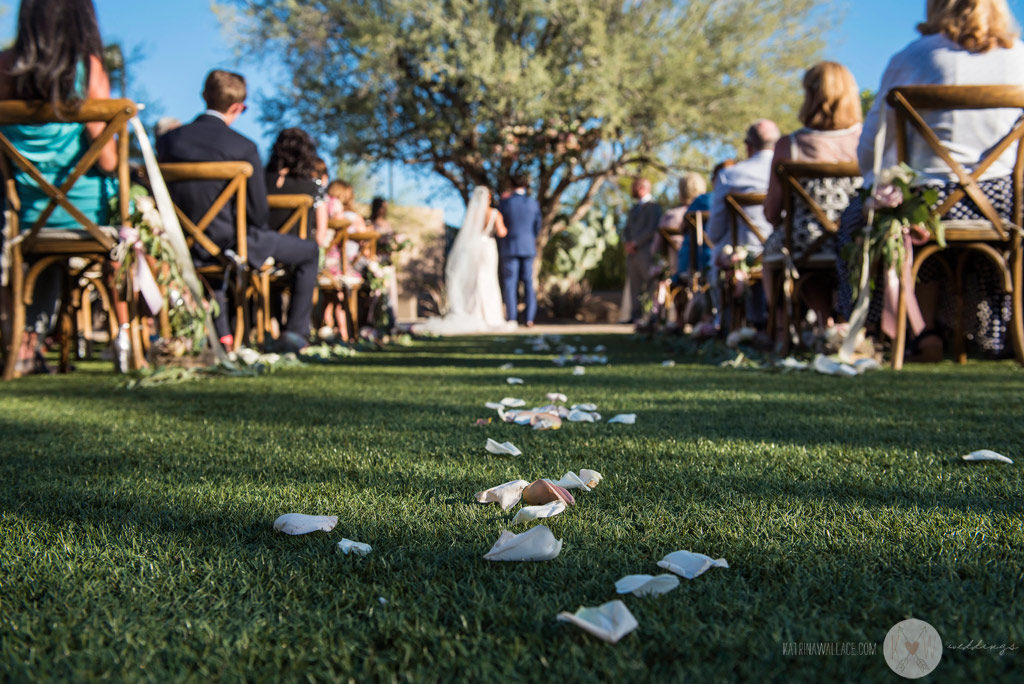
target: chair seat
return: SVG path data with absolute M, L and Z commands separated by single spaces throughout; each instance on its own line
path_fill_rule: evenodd
M 998 241 L 1003 239 L 988 220 L 952 220 L 941 222 L 945 230 L 945 237 L 947 241 L 959 242 L 982 241 Z M 1008 221 L 1002 225 L 1008 237 L 1020 229 Z
M 38 253 L 59 254 L 91 254 L 100 253 L 104 254 L 109 251 L 87 231 L 83 230 L 48 228 L 44 227 L 37 232 L 33 241 L 29 243 L 23 242 L 22 250 L 26 255 Z M 100 230 L 117 243 L 119 239 L 119 232 L 117 228 L 104 226 Z

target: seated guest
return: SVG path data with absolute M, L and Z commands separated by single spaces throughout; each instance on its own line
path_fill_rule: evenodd
M 885 95 L 894 87 L 908 85 L 1003 85 L 1024 86 L 1024 44 L 1019 40 L 1012 15 L 1005 0 L 928 0 L 925 21 L 917 26 L 921 36 L 892 57 L 882 77 L 877 99 L 867 116 L 857 152 L 865 185 L 873 184 L 874 143 L 883 115 L 888 118 L 882 168 L 897 163 L 895 114 L 885 106 Z M 927 111 L 922 115 L 955 160 L 971 172 L 988 150 L 1010 130 L 1022 112 L 1017 109 L 981 109 L 969 111 Z M 1000 279 L 988 259 L 972 253 L 966 268 L 968 332 L 988 355 L 998 356 L 1008 351 L 1005 342 L 1010 303 L 997 285 Z M 924 262 L 915 289 L 920 316 L 910 315 L 910 330 L 917 336 L 908 347 L 911 360 L 936 361 L 942 358 L 943 340 L 938 325 L 940 308 L 954 309 L 952 297 L 941 297 L 944 272 L 939 260 L 952 258 L 950 249 Z M 909 163 L 921 176 L 920 181 L 938 188 L 941 203 L 954 187 L 955 176 L 945 163 L 918 136 L 909 136 Z M 982 174 L 978 186 L 1002 216 L 1009 218 L 1012 212 L 1012 181 L 1015 147 L 1011 148 Z M 839 238 L 841 244 L 850 241 L 863 230 L 865 216 L 858 197 L 843 215 Z M 845 262 L 839 260 L 840 308 L 848 316 L 852 307 L 849 274 Z M 966 220 L 983 218 L 974 202 L 965 197 L 950 210 L 946 217 Z M 882 316 L 882 328 L 890 335 L 895 333 L 895 315 Z
M 760 119 L 748 128 L 744 141 L 748 158 L 722 170 L 716 178 L 706 232 L 709 239 L 715 246 L 712 252 L 710 279 L 714 299 L 720 299 L 719 277 L 720 259 L 726 245 L 731 243 L 731 218 L 726 203 L 726 195 L 733 193 L 765 193 L 770 179 L 773 149 L 780 136 L 778 126 L 770 120 Z M 741 221 L 738 227 L 738 244 L 732 247 L 744 247 L 752 254 L 759 254 L 763 247 L 757 238 Z M 757 324 L 764 321 L 763 292 L 757 291 L 748 306 L 748 321 Z M 765 236 L 773 231 L 764 216 L 763 207 L 748 207 L 746 212 Z M 720 313 L 722 301 L 715 301 L 715 307 Z
M 91 0 L 23 0 L 19 9 L 17 38 L 12 48 L 0 54 L 0 100 L 44 101 L 57 106 L 77 108 L 87 99 L 110 99 L 110 85 L 101 60 L 103 45 Z M 106 128 L 104 123 L 50 123 L 41 125 L 4 126 L 2 132 L 20 153 L 36 166 L 48 182 L 59 186 L 80 160 L 91 143 Z M 17 374 L 45 370 L 39 344 L 55 323 L 60 286 L 60 266 L 48 267 L 38 278 L 32 304 L 25 309 L 27 330 L 22 348 L 18 351 Z M 96 165 L 66 193 L 70 202 L 89 218 L 101 226 L 109 224 L 109 202 L 117 193 L 116 179 L 108 174 L 116 170 L 118 160 L 116 142 L 112 139 L 103 148 Z M 21 205 L 18 213 L 21 229 L 30 229 L 49 203 L 48 197 L 27 173 L 16 169 L 13 178 Z M 85 230 L 68 212 L 58 206 L 46 221 L 46 227 L 77 230 Z M 120 301 L 115 308 L 120 321 L 127 321 L 127 307 Z M 121 341 L 127 345 L 127 332 Z
M 323 168 L 327 167 L 317 155 L 315 144 L 306 132 L 298 128 L 288 128 L 281 131 L 273 145 L 266 169 L 266 182 L 268 195 L 307 195 L 314 199 L 314 205 L 310 208 L 307 220 L 307 239 L 315 241 L 320 248 L 328 246 L 328 225 L 327 206 L 323 200 L 326 189 L 322 183 Z M 293 212 L 289 209 L 272 209 L 269 214 L 268 224 L 271 230 L 279 231 Z M 274 292 L 271 297 L 271 325 L 276 335 L 282 310 L 281 292 Z
M 709 211 L 711 196 L 707 191 L 707 182 L 702 174 L 690 172 L 684 175 L 678 182 L 679 205 L 665 212 L 658 227 L 680 230 L 684 227 L 684 214 L 694 211 Z M 669 245 L 669 262 L 675 270 L 675 275 L 685 274 L 689 269 L 689 251 L 692 243 L 690 234 L 683 234 L 680 238 L 678 246 L 674 251 Z M 706 265 L 710 252 L 706 246 L 702 246 L 702 251 L 698 259 L 700 269 Z
M 665 310 L 671 288 L 672 280 L 680 278 L 679 270 L 680 264 L 685 263 L 685 270 L 689 268 L 689 250 L 691 242 L 688 234 L 671 235 L 668 240 L 662 235 L 661 228 L 680 232 L 683 228 L 683 217 L 690 209 L 691 204 L 707 191 L 707 183 L 702 175 L 691 172 L 684 175 L 678 182 L 678 190 L 679 196 L 678 205 L 663 214 L 658 225 L 659 230 L 651 245 L 652 273 L 657 276 L 663 274 L 663 268 L 658 262 L 662 252 L 667 252 L 667 262 L 670 266 L 667 276 L 659 281 L 656 287 L 652 314 L 659 319 Z
M 318 251 L 315 243 L 292 235 L 281 235 L 268 227 L 267 193 L 263 169 L 256 144 L 229 128 L 245 110 L 246 86 L 244 76 L 215 69 L 207 77 L 202 93 L 208 109 L 192 122 L 168 133 L 162 139 L 161 162 L 247 161 L 255 171 L 247 186 L 246 215 L 248 224 L 247 239 L 248 260 L 251 266 L 258 269 L 270 260 L 292 269 L 291 297 L 282 345 L 284 349 L 298 351 L 307 345 L 318 261 Z M 187 181 L 173 184 L 170 189 L 174 202 L 193 220 L 200 220 L 225 185 L 223 181 Z M 213 242 L 223 249 L 235 249 L 234 209 L 229 202 L 210 225 L 206 232 Z M 218 333 L 225 344 L 232 343 L 225 303 L 221 301 L 221 314 L 216 321 Z M 199 245 L 193 251 L 198 262 L 209 261 L 210 257 Z
M 272 148 L 266 170 L 267 194 L 293 194 L 308 195 L 314 199 L 315 205 L 310 211 L 308 226 L 310 232 L 307 237 L 315 240 L 320 247 L 327 247 L 328 214 L 327 205 L 323 201 L 326 189 L 322 184 L 315 144 L 308 134 L 298 128 L 286 128 L 279 134 Z M 287 220 L 292 211 L 285 209 L 271 211 L 268 222 L 271 229 L 277 231 Z
M 393 232 L 392 227 L 388 219 L 388 205 L 386 200 L 382 197 L 377 196 L 372 199 L 369 221 L 373 230 L 383 235 L 389 235 Z
M 822 62 L 809 69 L 803 77 L 804 100 L 798 116 L 804 127 L 780 139 L 775 147 L 772 168 L 784 161 L 828 162 L 832 163 L 856 161 L 862 119 L 859 89 L 853 76 L 843 65 L 833 62 Z M 803 186 L 833 222 L 837 221 L 861 183 L 859 178 L 805 179 Z M 781 260 L 785 236 L 782 213 L 784 188 L 777 175 L 772 172 L 764 207 L 765 217 L 776 227 L 765 243 L 764 261 Z M 810 245 L 820 238 L 823 230 L 805 202 L 794 202 L 793 232 L 793 259 L 800 259 Z M 816 313 L 818 321 L 825 325 L 831 325 L 832 309 L 832 289 L 830 281 L 819 283 L 810 283 L 802 288 L 804 302 Z M 821 245 L 815 254 L 836 257 L 834 241 L 830 239 Z M 771 291 L 771 274 L 767 269 L 764 276 L 766 288 Z

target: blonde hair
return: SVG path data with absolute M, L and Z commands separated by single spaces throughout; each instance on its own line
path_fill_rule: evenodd
M 806 72 L 803 79 L 804 101 L 798 115 L 799 120 L 807 127 L 814 130 L 843 130 L 862 122 L 862 110 L 858 86 L 852 73 L 843 65 L 835 62 L 825 61 L 815 65 Z
M 996 47 L 1007 48 L 1012 47 L 1019 34 L 1013 17 L 1005 0 L 928 0 L 926 18 L 917 28 L 922 35 L 931 35 L 941 33 L 972 53 L 985 53 Z
M 707 183 L 705 178 L 700 174 L 693 172 L 688 172 L 678 181 L 679 201 L 680 205 L 690 205 L 698 196 L 707 192 Z

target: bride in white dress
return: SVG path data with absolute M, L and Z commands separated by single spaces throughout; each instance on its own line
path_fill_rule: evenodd
M 490 207 L 490 191 L 484 187 L 478 187 L 473 190 L 463 223 L 448 255 L 445 276 L 447 312 L 442 318 L 431 318 L 417 328 L 421 331 L 442 335 L 452 335 L 507 330 L 514 326 L 506 321 L 498 274 L 498 251 L 495 237 L 504 237 L 507 232 L 500 213 Z

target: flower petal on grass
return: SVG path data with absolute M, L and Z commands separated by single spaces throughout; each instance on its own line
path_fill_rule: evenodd
M 524 480 L 514 480 L 476 493 L 475 498 L 477 502 L 485 504 L 488 503 L 498 503 L 504 511 L 508 510 L 520 501 L 524 489 L 529 483 Z
M 582 366 L 575 366 L 572 371 L 573 376 L 582 376 L 586 374 L 586 369 Z
M 562 541 L 555 539 L 553 534 L 547 526 L 539 525 L 520 534 L 504 531 L 484 558 L 493 561 L 541 561 L 550 560 L 558 556 L 562 547 Z
M 485 447 L 488 452 L 498 455 L 508 455 L 519 456 L 522 452 L 510 442 L 499 443 L 492 439 L 488 438 Z
M 524 399 L 507 397 L 502 399 L 500 403 L 504 406 L 511 408 L 517 408 L 525 406 L 526 403 Z
M 362 556 L 366 555 L 372 551 L 372 547 L 367 544 L 343 538 L 338 544 L 338 546 L 346 555 L 351 554 Z
M 567 396 L 561 393 L 552 392 L 546 394 L 546 399 L 552 403 L 559 402 L 567 402 Z
M 279 516 L 273 524 L 274 530 L 290 535 L 300 535 L 318 531 L 332 531 L 338 522 L 338 516 L 320 516 L 292 513 Z
M 571 410 L 567 417 L 570 422 L 587 422 L 592 423 L 599 419 L 599 414 L 586 411 L 576 410 Z
M 596 487 L 604 478 L 602 474 L 595 470 L 587 469 L 581 469 L 579 472 L 580 479 L 585 482 L 587 487 L 592 488 Z
M 530 506 L 524 506 L 519 509 L 512 521 L 512 525 L 537 519 L 553 517 L 565 511 L 567 506 L 564 501 L 558 500 L 544 505 Z
M 574 613 L 564 612 L 558 613 L 557 621 L 571 623 L 598 638 L 613 644 L 638 627 L 638 623 L 624 603 L 620 600 L 614 600 L 597 607 L 581 607 Z
M 623 594 L 631 593 L 636 596 L 645 596 L 662 594 L 671 591 L 679 586 L 680 582 L 677 576 L 670 574 L 661 574 L 657 576 L 642 574 L 638 575 L 628 575 L 615 582 L 616 593 Z
M 569 470 L 561 479 L 556 481 L 552 481 L 552 483 L 565 489 L 582 489 L 586 491 L 590 491 L 589 486 L 575 473 Z
M 612 418 L 607 421 L 608 424 L 617 423 L 631 425 L 635 424 L 636 420 L 636 414 L 618 414 Z
M 575 501 L 573 496 L 564 488 L 557 485 L 546 479 L 541 479 L 531 483 L 524 489 L 522 497 L 524 502 L 529 505 L 540 505 L 549 503 L 558 500 L 562 501 L 570 505 L 574 505 Z
M 702 574 L 712 567 L 729 568 L 728 562 L 723 558 L 715 560 L 703 554 L 686 551 L 678 551 L 667 555 L 657 563 L 659 567 L 666 569 L 687 579 L 693 579 Z
M 508 377 L 506 380 L 507 384 L 512 385 L 520 385 L 524 384 L 524 380 L 522 378 L 514 377 Z
M 995 461 L 1009 464 L 1013 464 L 1013 461 L 1007 457 L 994 451 L 985 449 L 972 452 L 962 457 L 964 461 L 974 462 L 985 461 Z

